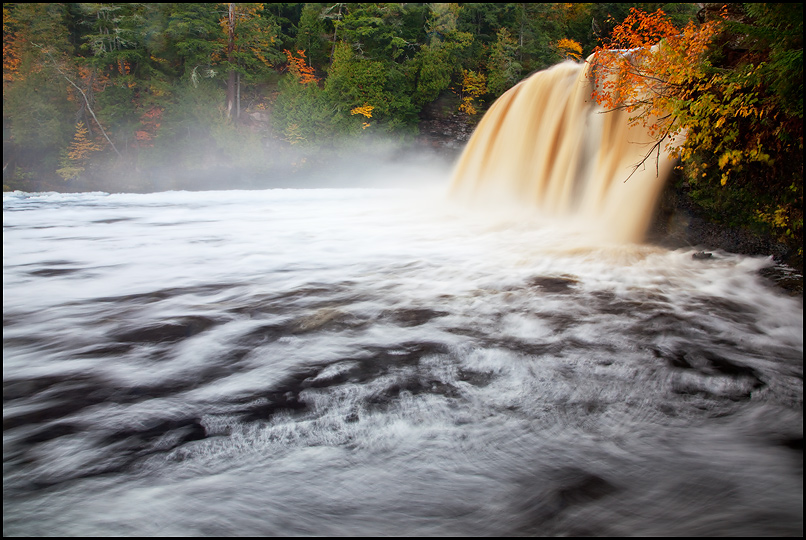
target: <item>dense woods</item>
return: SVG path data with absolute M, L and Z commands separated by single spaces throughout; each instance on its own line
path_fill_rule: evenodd
M 448 117 L 472 124 L 499 95 L 533 72 L 565 60 L 582 61 L 596 51 L 602 65 L 618 70 L 624 55 L 607 58 L 606 50 L 641 47 L 658 51 L 627 82 L 596 97 L 606 104 L 634 107 L 637 122 L 653 114 L 664 119 L 657 127 L 660 144 L 671 133 L 685 133 L 687 143 L 679 150 L 683 172 L 679 180 L 712 219 L 768 233 L 802 251 L 802 35 L 802 4 L 523 4 L 489 3 L 461 4 L 323 3 L 299 4 L 103 3 L 11 3 L 3 5 L 3 75 L 4 189 L 77 191 L 90 189 L 144 191 L 156 189 L 249 187 L 249 180 L 277 170 L 289 178 L 371 142 L 390 141 L 404 145 L 416 144 L 425 117 Z M 656 96 L 653 100 L 632 99 L 646 89 L 649 80 Z

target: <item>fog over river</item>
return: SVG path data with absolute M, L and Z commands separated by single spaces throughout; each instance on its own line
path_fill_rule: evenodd
M 803 303 L 772 286 L 759 272 L 773 261 L 721 252 L 698 258 L 699 247 L 671 250 L 648 245 L 595 243 L 569 228 L 518 213 L 484 214 L 447 200 L 439 182 L 430 189 L 287 189 L 129 194 L 4 193 L 3 202 L 3 527 L 5 536 L 498 535 L 767 535 L 802 535 L 803 506 Z

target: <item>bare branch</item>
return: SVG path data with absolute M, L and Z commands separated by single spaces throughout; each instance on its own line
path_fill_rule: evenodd
M 660 151 L 663 141 L 670 137 L 670 133 L 668 130 L 660 139 L 655 142 L 649 151 L 638 163 L 634 165 L 632 171 L 622 183 L 626 183 L 637 171 L 650 157 L 653 153 L 657 152 L 656 161 L 656 176 L 659 175 L 659 169 Z
M 40 45 L 36 44 L 32 44 L 49 57 L 54 67 L 73 87 L 77 89 L 84 99 L 86 106 L 103 135 L 109 143 L 116 154 L 120 157 L 122 156 L 99 122 L 91 106 L 88 98 L 85 92 L 62 70 L 49 51 Z

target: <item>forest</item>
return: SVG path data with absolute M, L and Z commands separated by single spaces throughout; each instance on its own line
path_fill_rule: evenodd
M 43 191 L 210 189 L 261 187 L 260 179 L 275 173 L 291 180 L 361 147 L 366 150 L 381 142 L 412 148 L 421 143 L 423 120 L 437 118 L 473 126 L 499 95 L 533 73 L 563 61 L 583 62 L 593 54 L 603 67 L 622 72 L 619 87 L 604 88 L 594 97 L 607 107 L 627 107 L 639 122 L 658 114 L 663 120 L 657 127 L 659 145 L 672 134 L 685 133 L 676 180 L 711 219 L 767 234 L 790 246 L 802 261 L 803 187 L 802 4 L 448 3 L 433 4 L 357 3 L 235 3 L 7 3 L 3 5 L 3 190 Z M 637 68 L 609 52 L 625 49 L 656 51 Z

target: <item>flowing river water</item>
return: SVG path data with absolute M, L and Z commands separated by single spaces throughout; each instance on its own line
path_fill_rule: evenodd
M 640 244 L 589 243 L 570 229 L 513 213 L 482 215 L 446 201 L 440 189 L 277 189 L 261 191 L 173 192 L 146 194 L 6 193 L 3 200 L 3 520 L 5 536 L 499 535 L 802 535 L 803 299 L 783 294 L 758 273 L 773 261 L 716 251 L 701 258 L 698 248 L 671 250 Z

